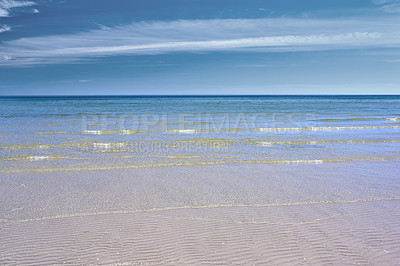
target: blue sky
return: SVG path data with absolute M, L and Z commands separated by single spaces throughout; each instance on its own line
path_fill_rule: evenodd
M 0 0 L 0 95 L 114 95 L 191 94 L 400 94 L 400 0 L 204 0 L 12 0 Z

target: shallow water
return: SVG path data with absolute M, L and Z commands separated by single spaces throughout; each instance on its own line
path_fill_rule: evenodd
M 42 254 L 41 263 L 63 262 L 77 263 L 67 251 L 71 248 L 63 230 L 76 223 L 93 222 L 94 217 L 103 218 L 95 221 L 96 231 L 92 238 L 99 242 L 102 228 L 110 228 L 115 221 L 123 228 L 129 219 L 144 219 L 146 224 L 158 221 L 141 216 L 140 212 L 168 213 L 174 219 L 201 219 L 217 222 L 214 229 L 201 234 L 211 234 L 200 241 L 212 251 L 207 241 L 218 228 L 232 222 L 241 224 L 249 219 L 256 219 L 245 226 L 268 224 L 285 225 L 274 229 L 285 235 L 292 229 L 295 233 L 287 245 L 302 237 L 319 246 L 326 240 L 321 234 L 310 240 L 305 232 L 309 221 L 319 223 L 315 229 L 330 235 L 334 234 L 331 228 L 338 227 L 349 217 L 362 228 L 368 227 L 369 232 L 358 232 L 354 235 L 346 229 L 334 241 L 335 249 L 322 249 L 314 263 L 365 262 L 395 262 L 400 258 L 398 237 L 386 231 L 371 229 L 376 224 L 385 224 L 398 233 L 400 225 L 389 212 L 398 211 L 400 196 L 400 96 L 264 96 L 216 97 L 84 97 L 0 98 L 0 228 L 4 234 L 0 239 L 5 245 L 0 263 L 28 263 L 34 261 L 37 254 Z M 29 241 L 15 242 L 11 238 L 20 239 L 27 235 L 36 244 L 51 239 L 52 234 L 60 236 L 59 249 L 53 251 L 50 243 L 47 248 L 55 253 L 51 256 L 42 250 L 25 255 L 13 253 L 17 249 L 32 245 Z M 278 253 L 270 254 L 275 262 L 297 260 L 304 256 L 301 241 L 293 246 L 299 254 Z M 254 255 L 250 251 L 244 254 L 234 244 L 229 252 L 237 254 L 237 262 L 244 263 Z M 250 232 L 256 232 L 254 238 L 261 237 L 260 248 L 269 248 L 260 232 L 267 232 L 263 228 L 249 227 Z M 152 260 L 162 262 L 157 251 L 161 247 L 154 245 L 145 250 Z M 94 249 L 87 254 L 83 263 L 95 263 L 94 257 L 100 250 Z M 347 261 L 345 245 L 355 242 L 356 247 Z M 201 262 L 185 250 L 175 256 L 186 254 L 188 263 Z M 368 247 L 370 238 L 387 245 L 381 250 L 379 246 Z M 111 263 L 121 263 L 111 252 L 104 260 Z M 243 228 L 235 225 L 232 232 L 240 239 Z M 56 228 L 58 223 L 61 230 L 38 234 L 49 226 Z M 304 212 L 296 206 L 321 204 Z M 83 250 L 90 250 L 83 240 L 75 245 Z M 227 210 L 227 217 L 222 217 L 214 208 Z M 124 235 L 124 242 L 128 247 L 132 241 Z M 192 231 L 185 233 L 184 221 L 181 234 L 197 234 Z M 126 221 L 121 218 L 125 214 L 134 215 Z M 294 212 L 285 210 L 284 206 L 293 206 Z M 368 209 L 380 215 L 366 215 Z M 150 234 L 153 228 L 148 228 L 142 234 Z M 341 203 L 331 211 L 329 205 Z M 39 230 L 31 232 L 29 223 Z M 122 263 L 132 259 L 128 253 Z M 216 233 L 217 240 L 227 235 Z M 365 247 L 370 248 L 372 253 L 364 253 Z M 118 252 L 125 252 L 125 248 L 117 247 Z M 133 261 L 146 261 L 140 256 Z M 212 262 L 221 263 L 219 256 Z M 312 256 L 312 251 L 308 250 L 306 254 Z
M 75 165 L 84 164 L 94 168 L 112 166 L 172 164 L 211 161 L 242 162 L 251 161 L 255 162 L 284 163 L 302 162 L 306 163 L 340 161 L 374 158 L 379 160 L 396 159 L 400 154 L 400 96 L 244 96 L 240 97 L 82 97 L 0 98 L 1 173 L 34 169 L 70 169 Z

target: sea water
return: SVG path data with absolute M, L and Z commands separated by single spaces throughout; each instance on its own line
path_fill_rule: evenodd
M 184 206 L 195 206 L 229 204 L 274 204 L 329 200 L 357 200 L 399 197 L 400 153 L 400 96 L 146 96 L 98 96 L 90 97 L 0 97 L 0 222 L 89 213 L 113 212 Z
M 400 154 L 400 96 L 102 96 L 90 97 L 0 97 L 0 155 L 1 173 L 11 172 L 72 170 L 80 168 L 98 168 L 174 164 L 241 163 L 320 163 L 340 161 L 375 160 L 396 160 Z
M 252 263 L 291 264 L 295 261 L 316 264 L 330 263 L 395 264 L 399 262 L 400 142 L 400 96 L 184 96 L 113 97 L 0 97 L 0 264 L 55 263 L 82 264 L 120 264 L 124 262 L 164 263 L 169 258 L 172 263 L 211 262 Z

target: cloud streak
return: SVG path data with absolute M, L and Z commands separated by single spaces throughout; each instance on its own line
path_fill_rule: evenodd
M 388 13 L 400 13 L 400 3 L 395 3 L 393 4 L 384 5 L 381 9 L 385 12 Z
M 387 13 L 400 13 L 400 0 L 372 0 L 373 3 L 379 5 L 381 5 L 380 9 L 384 12 Z
M 400 20 L 396 18 L 376 20 L 328 20 L 294 19 L 278 18 L 280 19 L 237 19 L 215 20 L 183 20 L 168 22 L 142 22 L 112 28 L 99 24 L 99 29 L 75 34 L 28 38 L 4 42 L 0 46 L 0 66 L 22 66 L 83 61 L 101 57 L 117 55 L 156 54 L 176 52 L 240 51 L 265 51 L 269 52 L 292 51 L 311 51 L 379 47 L 398 47 L 400 43 L 400 34 L 397 28 Z
M 11 29 L 10 26 L 6 25 L 0 25 L 0 33 L 8 31 Z
M 59 49 L 54 50 L 50 53 L 68 55 L 102 55 L 118 53 L 160 53 L 180 51 L 202 51 L 229 50 L 239 48 L 266 47 L 289 47 L 313 45 L 317 45 L 354 44 L 358 45 L 362 44 L 366 41 L 373 39 L 379 39 L 380 33 L 356 32 L 347 34 L 333 35 L 293 35 L 268 37 L 250 38 L 231 39 L 223 40 L 193 41 L 160 42 L 160 43 L 136 45 L 110 46 L 86 47 L 79 47 Z
M 31 1 L 27 1 L 9 0 L 0 0 L 0 17 L 7 17 L 12 16 L 12 9 L 15 8 L 30 6 L 35 5 L 35 3 Z

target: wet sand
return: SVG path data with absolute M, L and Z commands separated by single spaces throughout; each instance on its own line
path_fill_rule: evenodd
M 0 264 L 14 265 L 73 264 L 153 265 L 164 264 L 287 264 L 333 264 L 337 265 L 352 264 L 397 265 L 400 261 L 400 199 L 398 195 L 400 170 L 396 161 L 378 162 L 345 162 L 317 164 L 274 165 L 254 164 L 195 166 L 182 166 L 72 172 L 12 173 L 2 176 L 3 188 L 7 183 L 9 190 L 3 190 L 1 212 L 4 219 L 0 221 Z
M 298 205 L 257 206 L 237 207 L 211 207 L 158 210 L 142 212 L 105 214 L 27 221 L 6 226 L 2 231 L 1 240 L 3 244 L 1 264 L 113 264 L 117 265 L 188 264 L 300 264 L 341 264 L 396 265 L 400 259 L 400 211 L 397 203 L 387 200 L 360 202 L 321 203 Z

